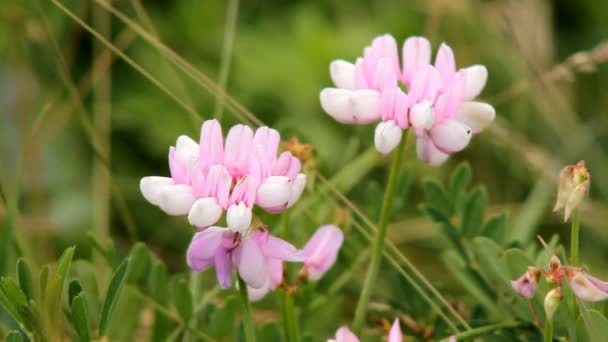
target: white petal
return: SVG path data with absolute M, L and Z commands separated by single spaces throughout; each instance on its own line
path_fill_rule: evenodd
M 297 175 L 295 180 L 292 185 L 288 202 L 288 207 L 290 207 L 298 201 L 305 187 L 307 178 L 305 174 L 301 173 Z
M 386 121 L 380 122 L 377 126 L 375 130 L 375 136 L 374 140 L 376 149 L 382 154 L 388 154 L 398 145 L 402 138 L 402 129 L 396 125 L 394 121 L 390 120 L 391 121 Z
M 343 123 L 354 123 L 356 122 L 351 112 L 350 97 L 352 91 L 343 89 L 331 88 L 326 88 L 321 91 L 320 96 L 320 100 L 323 110 L 337 121 Z
M 332 88 L 326 88 L 321 91 L 320 96 L 321 105 L 325 112 L 334 118 L 337 122 L 356 124 L 363 124 L 372 122 L 378 119 L 380 115 L 379 110 L 379 106 L 380 92 L 373 90 L 352 90 Z
M 352 112 L 355 117 L 355 121 L 360 124 L 370 123 L 376 120 L 380 117 L 379 109 L 380 101 L 380 94 L 378 91 L 365 89 L 363 90 L 357 90 L 352 93 L 351 98 Z
M 226 217 L 228 228 L 234 231 L 243 233 L 250 227 L 252 219 L 252 210 L 246 206 L 243 202 L 239 202 L 239 204 L 233 204 L 228 208 Z
M 479 102 L 465 102 L 458 107 L 455 119 L 459 120 L 471 128 L 473 133 L 476 134 L 482 131 L 493 122 L 495 115 L 495 110 L 490 104 Z
M 192 189 L 190 186 L 183 184 L 168 186 L 160 192 L 160 200 L 159 207 L 169 215 L 178 216 L 188 214 L 196 199 L 193 194 Z
M 178 160 L 185 161 L 196 158 L 198 158 L 199 152 L 199 145 L 194 140 L 187 136 L 183 135 L 178 137 L 176 143 L 176 147 L 175 147 Z
M 416 131 L 417 135 L 423 132 L 422 131 L 431 129 L 433 125 L 434 121 L 434 113 L 432 104 L 429 100 L 425 100 L 416 104 L 410 109 L 410 122 L 412 126 Z
M 440 165 L 448 159 L 449 155 L 443 152 L 436 148 L 430 138 L 426 136 L 422 136 L 417 138 L 417 153 L 419 158 L 423 161 L 429 164 L 436 166 Z
M 465 100 L 469 100 L 473 99 L 479 95 L 485 86 L 488 77 L 488 73 L 487 68 L 483 65 L 474 65 L 469 67 L 465 68 L 466 82 L 464 98 Z
M 472 132 L 471 128 L 466 125 L 465 124 L 455 120 L 446 120 L 432 129 L 430 133 L 433 143 L 437 148 L 447 153 L 458 152 L 465 148 L 471 140 Z
M 147 177 L 143 177 L 140 181 L 140 190 L 145 199 L 149 202 L 153 204 L 158 206 L 160 202 L 160 192 L 169 186 L 172 186 L 174 183 L 172 178 L 166 177 L 152 176 Z
M 348 89 L 354 89 L 354 83 L 355 67 L 352 63 L 342 60 L 338 59 L 330 63 L 330 74 L 333 81 L 337 88 Z
M 220 218 L 223 211 L 221 206 L 217 203 L 217 199 L 210 197 L 197 199 L 192 206 L 189 212 L 188 217 L 189 222 L 194 226 L 204 228 L 212 225 L 217 222 Z
M 267 178 L 266 178 L 257 190 L 256 203 L 264 208 L 271 208 L 286 205 L 290 199 L 292 182 L 288 177 L 282 176 L 272 176 Z

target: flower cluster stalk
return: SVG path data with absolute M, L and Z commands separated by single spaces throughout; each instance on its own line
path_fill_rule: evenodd
M 571 221 L 571 260 L 570 264 L 573 266 L 579 266 L 579 230 L 580 232 L 579 219 L 580 217 L 578 209 L 574 209 Z
M 245 282 L 239 275 L 238 277 L 238 283 L 240 299 L 242 304 L 242 316 L 244 328 L 246 342 L 256 342 L 255 324 L 251 313 L 251 309 L 250 302 L 248 296 L 247 284 Z
M 361 331 L 370 297 L 372 288 L 376 282 L 377 277 L 382 256 L 392 203 L 394 193 L 397 185 L 397 181 L 402 164 L 405 146 L 407 139 L 402 139 L 393 155 L 393 159 L 383 201 L 378 228 L 375 239 L 372 252 L 372 258 L 370 262 L 360 297 L 356 308 L 353 326 L 355 334 L 359 335 Z

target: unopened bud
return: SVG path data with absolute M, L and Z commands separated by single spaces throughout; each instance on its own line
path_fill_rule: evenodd
M 559 287 L 558 287 L 551 290 L 546 296 L 544 302 L 545 315 L 547 320 L 552 321 L 554 315 L 558 308 L 563 296 Z
M 560 173 L 560 181 L 558 189 L 557 200 L 554 208 L 554 212 L 564 208 L 565 212 L 565 221 L 567 221 L 573 210 L 578 207 L 589 192 L 590 182 L 591 177 L 587 169 L 584 161 L 580 161 L 578 164 L 566 166 Z

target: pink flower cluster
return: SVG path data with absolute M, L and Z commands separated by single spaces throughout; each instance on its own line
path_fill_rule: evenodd
M 171 177 L 143 177 L 140 183 L 141 192 L 150 203 L 158 206 L 169 215 L 188 215 L 189 222 L 200 230 L 215 224 L 226 210 L 227 227 L 234 231 L 243 232 L 249 228 L 252 218 L 252 210 L 254 203 L 268 212 L 277 213 L 291 206 L 300 198 L 306 182 L 306 176 L 301 172 L 301 162 L 289 152 L 283 152 L 277 157 L 280 140 L 279 131 L 266 127 L 258 128 L 255 132 L 246 125 L 237 125 L 231 128 L 224 142 L 221 125 L 215 119 L 203 122 L 200 140 L 200 145 L 187 136 L 181 136 L 177 139 L 176 146 L 169 149 L 169 164 Z
M 482 65 L 475 65 L 457 70 L 453 50 L 443 43 L 437 53 L 434 64 L 431 64 L 431 47 L 429 41 L 422 37 L 407 38 L 403 46 L 402 62 L 400 66 L 396 40 L 390 34 L 374 38 L 371 45 L 365 48 L 363 57 L 358 58 L 354 64 L 340 59 L 333 61 L 330 65 L 330 75 L 336 87 L 321 90 L 320 99 L 323 110 L 339 122 L 350 124 L 369 124 L 381 119 L 375 130 L 375 146 L 380 153 L 387 154 L 395 148 L 401 140 L 403 130 L 411 126 L 417 137 L 417 151 L 419 158 L 433 165 L 441 165 L 451 154 L 466 148 L 473 134 L 479 133 L 491 123 L 495 116 L 495 110 L 490 104 L 471 101 L 480 94 L 487 80 L 487 69 Z M 402 90 L 403 85 L 408 92 Z
M 334 339 L 327 340 L 327 342 L 360 342 L 359 338 L 351 331 L 347 327 L 343 326 L 337 330 L 336 334 Z M 388 334 L 387 338 L 387 342 L 400 342 L 403 340 L 402 333 L 400 327 L 399 320 L 395 319 Z
M 220 227 L 210 227 L 201 232 L 196 233 L 187 251 L 187 261 L 190 268 L 194 271 L 203 271 L 214 266 L 220 287 L 225 288 L 231 287 L 233 282 L 233 265 L 237 270 L 240 276 L 248 284 L 250 300 L 256 300 L 261 299 L 269 292 L 277 288 L 283 281 L 283 262 L 304 262 L 304 273 L 309 274 L 309 279 L 316 280 L 322 276 L 333 264 L 343 241 L 343 235 L 340 229 L 332 225 L 327 225 L 318 229 L 303 249 L 299 250 L 287 242 L 271 235 L 266 229 L 261 230 L 257 229 L 250 230 L 245 233 L 234 232 Z

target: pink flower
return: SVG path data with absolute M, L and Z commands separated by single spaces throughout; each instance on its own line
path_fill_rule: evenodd
M 336 334 L 334 339 L 328 339 L 328 342 L 359 342 L 359 338 L 345 326 L 343 326 L 337 330 Z M 387 342 L 401 342 L 403 338 L 400 327 L 399 320 L 395 319 L 393 324 L 392 324 L 391 328 L 387 337 Z
M 608 282 L 606 282 L 590 275 L 580 268 L 570 268 L 567 274 L 568 283 L 576 297 L 587 302 L 595 302 L 608 299 Z
M 149 202 L 158 206 L 168 214 L 177 216 L 188 215 L 189 222 L 200 230 L 215 224 L 225 211 L 228 227 L 235 232 L 243 232 L 249 228 L 252 218 L 252 207 L 256 204 L 269 212 L 278 213 L 294 204 L 302 194 L 306 181 L 306 176 L 300 172 L 301 162 L 289 152 L 284 152 L 277 157 L 280 135 L 276 130 L 266 127 L 258 128 L 254 133 L 248 126 L 240 125 L 233 126 L 228 133 L 224 145 L 224 140 L 221 127 L 215 119 L 203 122 L 199 145 L 187 136 L 179 136 L 175 147 L 171 147 L 169 153 L 169 165 L 171 177 L 143 177 L 140 183 L 141 192 Z
M 359 341 L 358 337 L 345 326 L 343 326 L 337 330 L 335 337 L 335 339 L 328 339 L 327 342 L 359 342 Z
M 364 55 L 353 64 L 342 60 L 335 60 L 330 65 L 330 75 L 336 87 L 323 89 L 320 95 L 320 101 L 324 110 L 337 121 L 350 124 L 367 124 L 382 119 L 376 128 L 374 142 L 379 153 L 387 154 L 397 146 L 402 138 L 402 130 L 412 126 L 418 137 L 417 146 L 418 155 L 422 160 L 435 165 L 441 164 L 451 154 L 466 148 L 472 135 L 480 132 L 493 121 L 495 114 L 493 107 L 485 103 L 471 101 L 482 91 L 487 79 L 487 69 L 480 64 L 457 70 L 453 51 L 445 44 L 440 45 L 434 65 L 431 65 L 431 47 L 429 41 L 422 37 L 412 37 L 406 40 L 403 46 L 403 62 L 400 70 L 396 40 L 391 35 L 384 35 L 374 39 L 371 45 L 364 49 Z M 399 81 L 408 88 L 407 94 L 400 89 Z
M 520 277 L 517 280 L 511 281 L 512 288 L 514 289 L 516 293 L 523 297 L 528 298 L 532 298 L 536 290 L 536 285 L 538 284 L 540 276 L 540 270 L 534 267 L 528 267 L 528 270 Z
M 305 269 L 309 279 L 315 281 L 321 278 L 335 262 L 337 257 L 338 252 L 343 242 L 344 237 L 342 231 L 337 227 L 333 225 L 326 225 L 319 228 L 312 236 L 303 249 L 303 253 L 306 257 L 304 268 Z
M 262 289 L 270 283 L 279 284 L 282 276 L 282 261 L 300 262 L 304 260 L 304 256 L 293 246 L 285 241 L 270 235 L 267 230 L 251 230 L 244 234 L 232 231 L 228 229 L 214 226 L 195 234 L 187 252 L 187 262 L 192 271 L 204 271 L 212 266 L 216 267 L 216 274 L 221 288 L 228 288 L 232 286 L 233 267 L 235 267 L 247 285 L 254 289 Z

